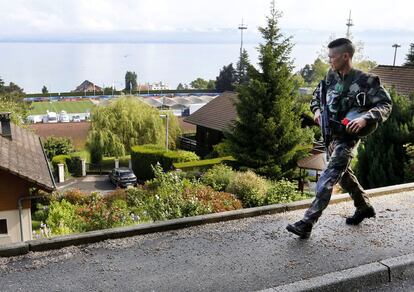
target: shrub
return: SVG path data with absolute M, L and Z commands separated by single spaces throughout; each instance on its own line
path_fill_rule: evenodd
M 104 199 L 109 203 L 111 203 L 117 200 L 122 200 L 126 201 L 127 196 L 126 191 L 125 189 L 117 188 L 117 189 L 105 195 Z
M 61 201 L 52 201 L 49 207 L 49 213 L 48 218 L 46 221 L 47 225 L 51 228 L 53 234 L 58 235 L 71 234 L 69 233 L 80 232 L 82 229 L 82 223 L 80 219 L 76 213 L 76 206 L 67 201 L 64 199 Z
M 204 208 L 210 212 L 220 212 L 234 210 L 242 208 L 241 201 L 237 199 L 234 195 L 229 193 L 221 192 L 214 191 L 211 187 L 207 186 L 200 185 L 192 188 L 186 188 L 184 191 L 183 196 L 186 200 L 196 198 L 204 207 Z M 200 212 L 196 215 L 200 215 Z
M 220 164 L 216 165 L 215 165 L 205 173 L 202 175 L 201 179 L 202 183 L 212 187 L 214 190 L 219 191 L 223 191 L 226 189 L 230 182 L 234 177 L 236 173 L 233 171 L 231 167 L 225 165 Z
M 81 204 L 85 202 L 89 196 L 89 194 L 78 189 L 69 189 L 60 195 L 59 199 L 60 201 L 64 199 L 72 204 Z
M 264 204 L 267 191 L 268 191 L 268 182 L 263 178 L 257 175 L 251 171 L 245 172 L 240 172 L 236 174 L 234 178 L 227 187 L 226 191 L 235 194 L 242 202 L 244 207 L 251 207 L 260 206 Z
M 45 152 L 49 159 L 52 159 L 54 156 L 59 155 L 65 155 L 69 154 L 74 151 L 74 147 L 71 140 L 68 138 L 63 137 L 59 137 L 49 136 L 51 137 L 47 137 L 43 143 L 43 145 Z
M 80 156 L 71 154 L 69 159 L 66 160 L 67 165 L 69 173 L 71 174 L 78 177 L 82 176 L 82 161 L 81 163 L 82 158 Z
M 69 172 L 67 162 L 68 161 L 70 160 L 70 156 L 68 155 L 57 155 L 52 158 L 52 164 L 56 177 L 58 177 L 58 164 L 64 164 L 64 167 L 65 177 L 67 177 L 69 176 Z
M 300 193 L 297 189 L 296 185 L 292 182 L 285 179 L 273 182 L 269 182 L 270 186 L 266 194 L 266 204 L 271 204 L 284 203 L 291 202 L 307 198 L 307 196 Z

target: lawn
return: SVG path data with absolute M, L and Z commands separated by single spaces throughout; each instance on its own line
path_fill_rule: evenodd
M 32 108 L 29 114 L 32 115 L 46 114 L 48 110 L 52 112 L 56 112 L 58 113 L 63 110 L 69 113 L 83 113 L 89 111 L 95 106 L 90 100 L 82 101 L 67 101 L 45 102 L 32 102 Z

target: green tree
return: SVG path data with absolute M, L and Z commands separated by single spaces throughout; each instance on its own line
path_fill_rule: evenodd
M 0 77 L 0 112 L 11 112 L 11 121 L 15 124 L 21 125 L 27 118 L 30 106 L 30 103 L 24 101 L 24 94 L 22 89 L 17 85 L 12 82 L 10 82 L 9 86 L 5 86 L 4 82 Z
M 405 165 L 404 173 L 405 181 L 409 182 L 413 182 L 414 180 L 414 144 L 411 143 L 409 144 L 404 145 L 405 150 L 408 157 L 408 160 Z
M 137 75 L 135 72 L 127 71 L 125 75 L 125 91 L 128 92 L 137 90 Z
M 374 61 L 370 60 L 366 59 L 368 60 L 362 60 L 358 62 L 354 62 L 353 65 L 354 68 L 361 70 L 365 72 L 369 72 L 372 69 L 377 66 L 377 63 Z
M 303 67 L 299 72 L 299 74 L 303 77 L 304 81 L 309 85 L 307 86 L 315 86 L 320 82 L 318 81 L 322 80 L 328 71 L 330 65 L 326 63 L 319 58 L 317 58 L 314 62 L 314 63 L 310 65 L 308 64 Z
M 207 89 L 208 83 L 208 81 L 201 78 L 197 78 L 197 79 L 191 82 L 190 84 L 192 88 L 197 89 Z
M 292 175 L 292 171 L 296 166 L 296 162 L 310 146 L 312 134 L 310 129 L 301 129 L 300 112 L 295 111 L 295 103 L 296 97 L 293 93 L 294 86 L 292 76 L 292 62 L 289 56 L 292 46 L 289 38 L 285 38 L 278 27 L 279 13 L 272 4 L 271 13 L 267 20 L 267 26 L 259 29 L 265 42 L 259 46 L 259 62 L 260 70 L 249 70 L 250 83 L 240 85 L 237 90 L 238 94 L 238 101 L 236 105 L 238 116 L 233 131 L 228 136 L 232 153 L 241 164 L 254 169 L 260 174 L 275 178 Z
M 48 94 L 49 93 L 47 87 L 44 85 L 42 88 L 42 93 L 44 94 Z
M 57 155 L 64 155 L 72 153 L 74 151 L 74 147 L 72 142 L 69 138 L 63 137 L 57 137 L 51 136 L 46 138 L 43 142 L 43 146 L 46 154 L 51 161 L 53 157 Z
M 242 84 L 247 82 L 249 81 L 248 70 L 250 63 L 247 51 L 244 48 L 240 56 L 236 66 L 237 76 L 237 82 L 238 84 Z
M 414 102 L 407 97 L 397 95 L 395 90 L 391 90 L 391 96 L 393 100 L 393 110 L 388 120 L 375 132 L 366 138 L 364 142 L 358 149 L 358 162 L 356 168 L 357 177 L 361 184 L 366 188 L 372 188 L 403 183 L 408 179 L 404 175 L 404 166 L 407 161 L 406 152 L 404 148 L 405 144 L 414 142 Z
M 214 90 L 216 87 L 215 81 L 213 80 L 209 80 L 207 85 L 207 89 Z
M 228 64 L 230 65 L 225 66 L 221 69 L 218 77 L 216 77 L 216 90 L 220 92 L 229 91 L 233 91 L 234 89 L 234 84 L 235 84 L 237 80 L 236 71 L 234 68 L 232 63 Z
M 404 65 L 406 66 L 410 65 L 414 66 L 414 43 L 411 43 L 410 45 L 410 49 L 407 55 L 406 56 L 406 61 Z
M 185 88 L 183 84 L 181 83 L 179 83 L 177 87 L 177 90 L 184 90 Z
M 140 101 L 134 97 L 124 97 L 113 101 L 107 106 L 95 107 L 92 113 L 91 128 L 88 137 L 87 146 L 91 154 L 91 160 L 95 163 L 99 162 L 103 156 L 122 156 L 131 149 L 131 146 L 146 144 L 154 144 L 165 145 L 165 121 L 160 116 L 160 112 L 156 109 Z M 176 145 L 176 140 L 180 132 L 177 118 L 172 113 L 168 112 L 169 118 L 169 148 L 174 149 Z

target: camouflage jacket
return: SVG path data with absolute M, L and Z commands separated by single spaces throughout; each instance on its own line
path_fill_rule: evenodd
M 392 107 L 391 97 L 381 84 L 378 76 L 373 74 L 363 72 L 357 69 L 353 69 L 352 79 L 350 83 L 349 90 L 346 95 L 342 95 L 342 91 L 345 83 L 346 75 L 344 79 L 336 72 L 330 69 L 325 78 L 327 86 L 327 94 L 326 98 L 330 114 L 334 119 L 338 120 L 342 119 L 347 112 L 352 108 L 359 108 L 366 112 L 362 117 L 368 122 L 384 122 L 390 115 Z M 314 92 L 310 107 L 313 114 L 318 109 L 323 110 L 321 103 L 319 85 Z

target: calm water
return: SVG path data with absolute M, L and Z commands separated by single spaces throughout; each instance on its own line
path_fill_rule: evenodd
M 52 92 L 73 91 L 80 83 L 87 79 L 99 86 L 111 86 L 113 83 L 118 90 L 124 88 L 124 77 L 126 71 L 136 71 L 139 83 L 164 81 L 174 88 L 180 83 L 188 83 L 199 77 L 206 79 L 215 79 L 223 65 L 237 62 L 239 51 L 239 44 L 158 44 L 92 43 L 0 43 L 0 77 L 7 83 L 11 81 L 16 83 L 28 93 L 40 92 L 43 84 Z M 297 44 L 292 53 L 297 70 L 307 63 L 312 63 L 321 48 L 321 44 Z M 380 64 L 392 64 L 393 50 L 388 44 L 376 44 L 372 46 L 365 45 L 365 53 Z M 256 44 L 246 44 L 252 62 L 257 63 L 257 57 Z M 397 64 L 402 62 L 406 52 L 398 54 Z

